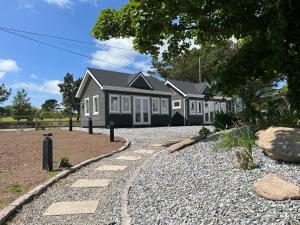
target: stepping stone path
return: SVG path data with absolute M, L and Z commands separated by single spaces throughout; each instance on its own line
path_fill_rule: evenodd
M 141 157 L 131 156 L 121 156 L 115 159 L 121 160 L 124 160 L 133 161 L 141 159 Z
M 76 181 L 71 187 L 80 188 L 90 188 L 101 187 L 105 187 L 109 185 L 111 181 L 112 180 L 104 179 L 80 179 Z
M 127 168 L 127 166 L 113 165 L 103 165 L 99 167 L 94 170 L 101 171 L 119 171 L 123 170 Z
M 146 154 L 152 154 L 155 152 L 152 150 L 142 149 L 140 150 L 134 151 L 135 153 Z
M 75 202 L 59 202 L 51 204 L 51 206 L 45 211 L 43 215 L 46 216 L 66 215 L 71 214 L 86 214 L 95 213 L 98 203 L 98 201 L 77 201 Z

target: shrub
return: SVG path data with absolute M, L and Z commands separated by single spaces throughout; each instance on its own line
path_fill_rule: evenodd
M 233 127 L 234 123 L 234 118 L 232 114 L 228 114 L 221 111 L 221 112 L 216 113 L 214 123 L 215 128 L 218 130 L 223 130 L 228 129 Z
M 238 167 L 245 170 L 252 170 L 254 167 L 254 163 L 253 159 L 252 148 L 254 144 L 254 138 L 253 134 L 250 133 L 250 131 L 244 132 L 240 129 L 239 129 L 237 134 L 233 133 L 235 132 L 226 131 L 221 135 L 220 140 L 219 147 L 223 148 L 234 149 L 235 149 L 235 153 Z
M 69 159 L 66 157 L 61 157 L 59 158 L 58 167 L 61 168 L 67 168 L 72 167 L 72 166 Z
M 198 132 L 200 136 L 207 136 L 211 133 L 209 129 L 205 127 L 203 127 L 198 131 L 200 132 Z
M 22 191 L 22 189 L 20 185 L 17 184 L 10 187 L 10 192 L 15 193 L 23 192 Z

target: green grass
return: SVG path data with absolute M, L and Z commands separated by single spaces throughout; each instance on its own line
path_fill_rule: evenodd
M 19 193 L 23 191 L 21 186 L 17 184 L 10 187 L 10 192 L 15 193 Z
M 59 121 L 64 122 L 68 122 L 69 120 L 69 118 L 67 117 L 63 118 L 44 118 L 43 120 L 39 119 L 38 118 L 38 122 L 61 122 Z M 3 123 L 10 123 L 17 122 L 17 120 L 16 120 L 12 117 L 3 117 L 2 120 Z M 25 119 L 21 119 L 20 122 L 27 122 L 27 120 Z M 71 119 L 75 122 L 77 121 L 75 116 Z M 35 122 L 35 118 L 34 117 L 32 122 Z M 1 123 L 1 118 L 0 121 Z

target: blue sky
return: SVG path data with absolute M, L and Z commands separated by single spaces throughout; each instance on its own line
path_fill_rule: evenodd
M 57 84 L 63 80 L 64 75 L 68 72 L 73 74 L 75 78 L 82 77 L 87 67 L 93 67 L 128 72 L 147 71 L 151 65 L 149 56 L 141 55 L 133 51 L 128 51 L 110 47 L 104 47 L 98 44 L 92 37 L 90 33 L 98 15 L 101 10 L 107 8 L 118 8 L 127 2 L 120 0 L 7 0 L 1 3 L 0 14 L 0 26 L 40 33 L 50 34 L 85 41 L 92 42 L 92 45 L 86 45 L 30 35 L 31 37 L 103 60 L 119 64 L 125 67 L 120 67 L 70 54 L 65 52 L 35 43 L 25 39 L 0 31 L 0 82 L 13 89 L 13 93 L 9 100 L 4 105 L 11 104 L 12 97 L 17 89 L 21 88 L 25 88 L 34 106 L 40 106 L 46 99 L 53 98 L 61 101 L 61 97 Z M 132 49 L 132 41 L 128 39 L 119 40 L 114 39 L 104 42 L 107 45 Z M 136 71 L 127 69 L 132 66 Z

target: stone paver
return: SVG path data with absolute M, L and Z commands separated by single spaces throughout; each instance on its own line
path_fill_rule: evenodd
M 127 168 L 127 166 L 115 165 L 103 165 L 99 167 L 94 170 L 101 171 L 119 171 L 123 170 Z
M 105 187 L 109 185 L 111 181 L 112 180 L 104 179 L 80 179 L 76 181 L 71 187 L 80 188 L 88 188 L 101 187 Z
M 120 156 L 116 158 L 116 159 L 120 160 L 124 160 L 133 161 L 141 159 L 141 157 L 135 156 Z
M 142 149 L 134 151 L 135 153 L 146 154 L 152 154 L 156 151 L 153 150 Z
M 43 214 L 45 216 L 63 215 L 74 214 L 86 214 L 95 213 L 96 209 L 97 209 L 98 201 L 76 201 L 72 202 L 57 202 L 52 204 Z

